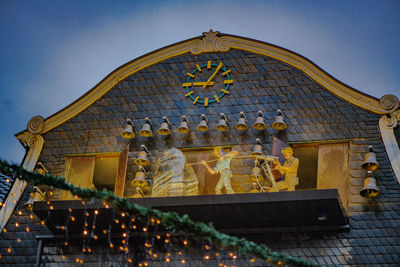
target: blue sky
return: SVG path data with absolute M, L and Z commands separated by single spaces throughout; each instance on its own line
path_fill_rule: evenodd
M 30 118 L 36 115 L 47 117 L 74 101 L 119 66 L 137 57 L 167 45 L 200 35 L 209 29 L 256 39 L 278 45 L 301 54 L 314 62 L 337 79 L 361 91 L 379 98 L 385 94 L 394 94 L 400 98 L 400 56 L 398 50 L 400 46 L 400 1 L 395 0 L 375 1 L 325 1 L 169 1 L 60 1 L 27 1 L 1 0 L 0 7 L 0 157 L 18 163 L 23 159 L 24 150 L 13 134 L 25 129 Z

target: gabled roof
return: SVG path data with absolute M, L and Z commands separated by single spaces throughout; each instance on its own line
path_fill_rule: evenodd
M 16 138 L 30 148 L 24 161 L 23 165 L 26 170 L 33 170 L 43 147 L 44 141 L 42 134 L 51 130 L 82 112 L 114 87 L 118 82 L 139 71 L 159 62 L 181 55 L 189 53 L 196 55 L 209 52 L 226 52 L 232 49 L 242 50 L 261 55 L 270 57 L 283 62 L 300 70 L 326 90 L 340 98 L 373 113 L 383 115 L 379 125 L 383 141 L 397 179 L 400 181 L 400 151 L 393 130 L 400 119 L 399 102 L 395 96 L 387 95 L 378 100 L 378 99 L 361 92 L 337 80 L 306 58 L 296 53 L 272 44 L 237 36 L 215 32 L 211 30 L 200 36 L 176 43 L 154 51 L 133 60 L 120 67 L 111 73 L 85 94 L 68 106 L 45 119 L 40 116 L 33 117 L 29 122 L 26 130 L 16 134 Z M 1 230 L 12 212 L 22 193 L 27 183 L 17 180 L 9 191 L 7 201 L 10 205 L 0 210 Z M 391 114 L 390 118 L 384 114 Z
M 207 52 L 225 52 L 231 49 L 237 49 L 267 56 L 277 59 L 299 69 L 327 90 L 339 97 L 353 104 L 378 114 L 386 114 L 392 111 L 381 105 L 379 99 L 368 95 L 357 90 L 337 80 L 308 59 L 294 52 L 275 45 L 260 41 L 228 34 L 222 34 L 211 30 L 208 32 L 204 32 L 202 36 L 189 39 L 154 51 L 135 59 L 116 69 L 85 94 L 68 106 L 47 118 L 40 121 L 36 120 L 31 124 L 37 132 L 44 133 L 54 128 L 78 114 L 85 109 L 110 90 L 116 84 L 120 81 L 138 71 L 159 62 L 182 54 L 189 53 L 195 55 Z M 28 129 L 16 134 L 16 137 L 21 140 L 23 134 L 29 130 L 29 124 Z

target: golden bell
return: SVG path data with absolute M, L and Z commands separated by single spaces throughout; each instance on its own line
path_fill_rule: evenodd
M 153 135 L 152 127 L 150 121 L 150 119 L 146 117 L 145 119 L 145 123 L 142 128 L 139 132 L 140 135 L 146 137 L 152 137 Z
M 373 151 L 373 150 L 372 146 L 369 146 L 369 152 L 365 154 L 365 159 L 361 166 L 364 169 L 368 171 L 376 171 L 379 167 L 380 166 L 376 159 L 376 155 Z
M 162 117 L 163 122 L 162 123 L 160 127 L 157 132 L 159 133 L 157 134 L 164 135 L 169 135 L 171 133 L 169 125 L 169 121 L 168 121 L 167 117 L 163 116 L 165 117 Z
M 125 128 L 120 134 L 123 138 L 130 139 L 135 137 L 134 129 L 134 125 L 132 121 L 129 119 L 127 119 L 126 122 L 126 126 Z
M 182 117 L 182 121 L 179 127 L 178 128 L 178 132 L 183 133 L 189 133 L 190 131 L 190 130 L 187 117 L 183 115 Z
M 48 171 L 45 167 L 41 162 L 38 162 L 34 171 L 34 172 L 39 174 L 41 175 L 45 175 L 49 172 Z
M 244 114 L 244 112 L 240 112 L 240 119 L 239 117 L 237 124 L 236 122 L 235 128 L 238 130 L 244 131 L 248 129 L 248 124 L 247 126 L 246 118 Z
M 149 159 L 148 158 L 148 151 L 146 147 L 147 146 L 141 145 L 141 149 L 143 150 L 138 153 L 138 157 L 134 161 L 136 165 L 148 166 L 150 163 Z
M 372 172 L 370 171 L 368 171 L 368 177 L 364 179 L 364 185 L 360 192 L 360 195 L 365 198 L 375 198 L 379 196 L 380 195 L 380 191 L 376 185 L 376 181 L 374 177 L 372 176 Z
M 23 207 L 25 210 L 32 211 L 34 201 L 44 201 L 45 199 L 45 195 L 38 187 L 34 186 L 34 191 L 33 196 L 31 196 L 28 200 L 28 201 L 23 204 Z
M 252 167 L 252 171 L 249 177 L 248 176 L 249 181 L 253 182 L 257 182 L 257 181 L 261 183 L 264 182 L 264 179 L 261 172 L 261 168 L 257 166 L 253 168 Z
M 264 155 L 264 153 L 262 151 L 262 144 L 260 139 L 258 138 L 257 137 L 256 142 L 257 144 L 254 146 L 253 151 L 250 155 L 255 156 L 260 155 Z
M 284 121 L 283 115 L 281 110 L 279 108 L 277 111 L 277 115 L 273 124 L 272 123 L 272 128 L 277 129 L 275 130 L 280 130 L 280 131 L 285 129 L 286 127 L 286 123 Z
M 135 178 L 136 179 L 132 180 L 131 185 L 135 187 L 143 188 L 148 186 L 148 184 L 146 180 L 146 173 L 143 167 L 141 166 L 139 166 L 139 170 L 136 173 Z
M 203 114 L 201 115 L 202 119 L 201 122 L 198 124 L 197 129 L 200 131 L 204 132 L 208 131 L 209 128 L 208 127 L 207 119 L 205 114 Z
M 220 119 L 218 125 L 217 123 L 216 129 L 219 131 L 227 131 L 228 129 L 228 127 L 226 117 L 224 113 L 221 113 L 220 115 Z
M 258 118 L 257 116 L 256 121 L 253 125 L 254 128 L 258 130 L 262 130 L 266 129 L 267 125 L 265 124 L 264 119 L 262 112 L 263 111 L 258 111 Z

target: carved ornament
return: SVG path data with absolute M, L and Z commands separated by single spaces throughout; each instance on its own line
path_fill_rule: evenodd
M 211 28 L 209 32 L 203 32 L 203 37 L 200 39 L 194 40 L 190 45 L 190 52 L 195 55 L 197 55 L 206 52 L 228 52 L 231 47 L 231 39 L 228 37 L 218 37 L 219 33 L 218 31 L 214 32 Z
M 399 100 L 396 96 L 388 94 L 381 97 L 379 101 L 380 106 L 388 113 L 391 113 L 397 110 L 399 106 Z
M 30 133 L 35 134 L 39 134 L 44 130 L 45 126 L 45 121 L 43 117 L 41 116 L 33 116 L 29 121 L 27 125 L 27 129 Z

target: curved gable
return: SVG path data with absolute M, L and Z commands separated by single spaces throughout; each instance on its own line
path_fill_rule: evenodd
M 40 125 L 40 133 L 45 133 L 63 123 L 81 112 L 101 97 L 120 81 L 137 72 L 161 61 L 187 53 L 195 55 L 207 52 L 226 52 L 232 49 L 242 50 L 270 57 L 286 63 L 300 70 L 324 88 L 335 95 L 355 105 L 378 114 L 390 113 L 380 105 L 379 100 L 356 90 L 335 79 L 312 62 L 304 57 L 286 49 L 267 43 L 242 37 L 215 32 L 211 31 L 205 32 L 202 37 L 198 37 L 190 39 L 165 47 L 133 60 L 115 70 L 89 91 L 70 105 L 42 121 Z M 16 137 L 21 140 L 26 130 L 17 134 Z

